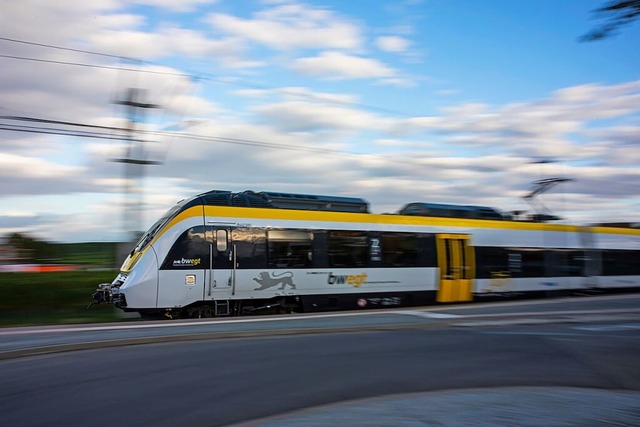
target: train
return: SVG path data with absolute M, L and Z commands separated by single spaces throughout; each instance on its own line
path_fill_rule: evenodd
M 396 213 L 372 214 L 365 200 L 353 197 L 247 191 L 237 192 L 214 190 L 187 198 L 174 205 L 144 233 L 124 261 L 113 282 L 99 284 L 92 296 L 92 303 L 110 303 L 127 312 L 137 312 L 144 318 L 193 318 L 258 314 L 348 310 L 458 303 L 533 296 L 549 296 L 608 291 L 632 291 L 640 289 L 640 229 L 633 224 L 589 226 L 558 224 L 538 218 L 517 218 L 488 207 L 450 205 L 419 202 L 408 203 Z

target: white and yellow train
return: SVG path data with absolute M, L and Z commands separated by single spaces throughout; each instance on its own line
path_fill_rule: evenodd
M 273 193 L 211 191 L 179 202 L 152 226 L 125 260 L 118 275 L 112 283 L 100 284 L 93 296 L 94 303 L 113 303 L 122 310 L 138 312 L 144 317 L 206 317 L 255 313 L 376 308 L 459 302 L 499 297 L 562 294 L 592 290 L 640 290 L 640 230 L 630 227 L 586 227 L 507 219 L 493 209 L 481 207 L 411 203 L 397 214 L 371 214 L 365 201 L 355 198 Z

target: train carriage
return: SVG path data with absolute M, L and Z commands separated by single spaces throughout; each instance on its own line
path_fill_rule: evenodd
M 255 313 L 375 308 L 462 302 L 508 296 L 551 295 L 591 289 L 628 289 L 640 287 L 640 230 L 631 228 L 585 227 L 509 220 L 490 208 L 412 203 L 396 214 L 370 214 L 365 200 L 355 198 L 275 193 L 211 191 L 179 202 L 149 229 L 126 259 L 118 276 L 111 284 L 100 284 L 93 302 L 112 302 L 125 311 L 137 311 L 144 316 L 201 317 Z

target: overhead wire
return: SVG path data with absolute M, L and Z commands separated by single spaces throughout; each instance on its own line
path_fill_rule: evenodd
M 138 135 L 138 138 L 131 135 L 115 136 L 109 133 L 79 131 L 50 128 L 41 128 L 33 126 L 0 124 L 0 130 L 44 134 L 58 135 L 106 140 L 124 140 L 136 142 L 149 142 L 140 135 L 162 136 L 199 141 L 214 142 L 240 146 L 258 147 L 268 149 L 304 152 L 337 156 L 362 156 L 367 154 L 350 151 L 286 144 L 237 138 L 210 136 L 186 133 L 139 129 L 131 131 L 133 135 Z M 376 153 L 373 157 L 384 159 L 385 162 L 405 166 L 409 164 L 424 165 L 414 158 L 390 158 Z M 127 130 L 122 128 L 101 126 L 95 127 L 105 130 Z M 164 164 L 165 159 L 158 161 L 149 161 L 154 164 Z M 91 125 L 81 124 L 90 127 Z
M 61 129 L 42 127 L 20 125 L 0 124 L 0 130 L 19 132 L 43 134 L 70 136 L 88 138 L 121 140 L 124 138 L 105 134 L 95 133 L 83 131 L 72 131 Z
M 238 138 L 221 137 L 209 136 L 179 132 L 174 132 L 140 129 L 130 130 L 126 128 L 96 125 L 26 117 L 14 116 L 0 116 L 0 119 L 9 120 L 24 121 L 47 124 L 57 124 L 69 126 L 92 128 L 103 130 L 129 132 L 135 134 L 139 134 L 161 136 L 205 141 L 220 142 L 230 144 L 268 148 L 310 152 L 340 155 L 350 154 L 355 156 L 357 153 L 347 151 L 307 147 Z M 132 140 L 130 135 L 115 136 L 110 133 L 105 133 L 74 130 L 69 130 L 58 128 L 29 126 L 23 125 L 0 124 L 0 130 L 17 131 L 72 136 L 87 137 L 110 140 L 130 140 L 138 142 L 145 142 L 145 140 L 138 138 Z
M 218 142 L 222 143 L 276 149 L 280 149 L 337 155 L 361 155 L 362 153 L 295 145 L 273 143 L 248 139 L 208 136 L 178 132 L 154 131 L 139 129 L 133 130 L 122 128 L 43 119 L 21 116 L 2 116 L 0 118 L 70 126 L 85 127 L 120 132 L 129 132 L 129 134 L 121 136 L 106 133 L 88 132 L 50 128 L 39 128 L 31 126 L 0 125 L 0 130 L 84 137 L 108 140 L 127 140 L 137 142 L 146 142 L 140 139 L 131 139 L 131 133 L 156 135 L 187 139 Z M 251 82 L 217 76 L 205 73 L 186 73 L 155 70 L 147 68 L 134 68 L 45 59 L 12 55 L 0 54 L 0 57 L 13 59 L 82 67 L 183 77 L 189 78 L 199 82 L 205 80 L 231 85 L 274 92 L 291 96 L 313 100 L 321 103 L 354 106 L 404 116 L 409 116 L 408 114 L 376 106 L 355 102 L 333 99 L 323 95 L 308 93 L 301 93 L 293 89 L 283 88 L 275 88 Z M 149 66 L 167 66 L 159 63 L 118 55 L 108 54 L 89 50 L 77 49 L 4 37 L 0 37 L 0 41 L 4 41 L 60 50 L 112 58 L 116 58 L 121 62 L 127 61 Z
M 114 58 L 121 58 L 128 59 L 121 55 L 108 54 L 92 51 L 72 48 L 64 47 L 48 44 L 27 41 L 4 37 L 0 37 L 0 40 L 5 41 L 22 44 L 44 47 L 52 49 L 68 51 L 93 55 L 109 57 Z M 129 59 L 133 60 L 132 58 Z
M 60 61 L 13 55 L 0 54 L 0 57 L 13 59 L 55 64 L 122 71 L 135 72 L 193 78 L 200 80 L 214 81 L 219 83 L 241 87 L 270 91 L 300 98 L 304 98 L 327 104 L 346 105 L 380 111 L 398 116 L 411 117 L 410 114 L 378 106 L 350 101 L 332 99 L 331 97 L 318 94 L 303 93 L 287 88 L 276 88 L 245 80 L 239 81 L 234 78 L 226 78 L 202 72 L 185 73 L 154 70 L 146 68 L 129 68 L 64 61 Z M 47 48 L 112 58 L 144 65 L 169 67 L 165 64 L 119 55 L 110 54 L 94 51 L 71 48 L 4 37 L 0 37 L 0 41 L 24 44 Z
M 72 126 L 81 127 L 86 127 L 98 129 L 127 131 L 127 128 L 121 128 L 109 126 L 105 126 L 90 124 L 74 122 L 46 119 L 32 117 L 20 116 L 0 116 L 0 119 L 19 121 L 23 121 L 40 123 L 55 124 Z
M 189 77 L 189 75 L 184 73 L 170 72 L 155 70 L 130 68 L 111 66 L 66 61 L 52 60 L 12 55 L 0 54 L 0 57 L 5 58 L 20 60 L 32 61 L 42 63 L 48 63 L 60 65 L 66 65 L 100 69 L 104 69 L 122 71 L 138 72 L 151 74 Z

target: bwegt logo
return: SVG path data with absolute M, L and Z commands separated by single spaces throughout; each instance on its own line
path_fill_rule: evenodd
M 366 273 L 359 274 L 355 275 L 335 275 L 331 272 L 329 273 L 327 283 L 331 285 L 338 284 L 345 284 L 355 287 L 353 288 L 358 288 L 366 283 L 367 275 Z
M 200 264 L 201 262 L 201 258 L 192 258 L 190 259 L 184 258 L 181 259 L 173 261 L 173 265 L 176 266 L 196 266 Z

